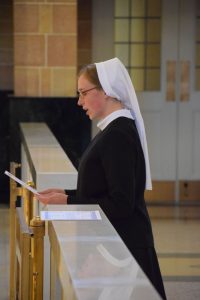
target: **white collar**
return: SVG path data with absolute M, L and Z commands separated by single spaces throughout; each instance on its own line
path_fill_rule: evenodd
M 110 114 L 107 116 L 102 120 L 98 122 L 97 127 L 101 130 L 103 131 L 112 121 L 120 117 L 126 117 L 132 119 L 133 119 L 133 117 L 128 109 L 122 109 L 115 111 Z

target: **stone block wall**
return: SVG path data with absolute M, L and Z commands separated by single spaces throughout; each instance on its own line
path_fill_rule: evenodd
M 33 96 L 44 97 L 48 96 L 65 97 L 72 97 L 76 95 L 77 54 L 77 0 L 61 0 L 57 1 L 53 0 L 14 0 L 14 90 L 15 96 Z

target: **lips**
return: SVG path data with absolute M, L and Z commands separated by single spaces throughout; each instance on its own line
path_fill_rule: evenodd
M 86 114 L 88 113 L 88 108 L 84 107 L 83 106 L 83 110 L 87 113 Z
M 90 109 L 86 107 L 82 107 L 83 111 L 84 110 L 86 115 L 90 118 L 91 118 L 91 113 L 92 113 Z

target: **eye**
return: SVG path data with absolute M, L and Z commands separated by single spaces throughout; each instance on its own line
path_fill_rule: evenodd
M 79 98 L 85 96 L 87 93 L 87 91 L 77 91 L 77 95 Z
M 87 93 L 87 91 L 82 91 L 81 94 L 83 96 L 85 96 Z

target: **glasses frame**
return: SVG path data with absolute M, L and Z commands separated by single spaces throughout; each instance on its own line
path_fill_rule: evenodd
M 77 91 L 77 94 L 79 98 L 82 98 L 86 96 L 88 92 L 98 88 L 96 85 L 95 87 L 93 87 L 89 89 L 82 91 Z

